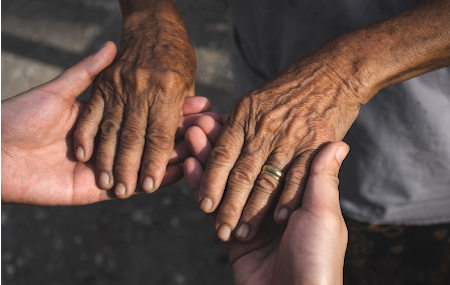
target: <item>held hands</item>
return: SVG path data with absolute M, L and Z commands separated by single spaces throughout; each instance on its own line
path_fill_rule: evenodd
M 217 209 L 216 225 L 219 238 L 224 241 L 230 240 L 232 232 L 239 240 L 250 240 L 259 229 L 272 204 L 277 203 L 273 218 L 279 223 L 284 222 L 300 203 L 306 181 L 311 160 L 321 146 L 325 143 L 342 139 L 357 116 L 360 105 L 354 95 L 356 86 L 345 80 L 346 73 L 337 74 L 336 69 L 331 67 L 331 60 L 326 53 L 321 54 L 317 53 L 293 65 L 274 79 L 242 98 L 232 111 L 205 167 L 205 171 L 198 192 L 198 200 L 203 211 L 210 213 Z M 284 184 L 266 173 L 261 173 L 262 165 L 271 165 L 285 172 Z
M 66 71 L 57 78 L 45 84 L 2 102 L 2 198 L 4 202 L 37 204 L 42 205 L 76 205 L 93 203 L 112 198 L 106 191 L 98 187 L 96 183 L 93 159 L 84 163 L 76 160 L 73 153 L 73 130 L 80 115 L 85 106 L 74 99 L 89 86 L 95 76 L 112 62 L 116 52 L 115 44 L 109 42 L 99 51 Z M 162 185 L 174 183 L 182 177 L 182 169 L 179 165 L 190 153 L 183 139 L 185 130 L 192 126 L 197 126 L 205 132 L 217 136 L 220 129 L 220 117 L 214 113 L 208 113 L 211 104 L 205 97 L 190 97 L 185 100 L 181 116 L 176 129 L 176 143 L 169 158 L 169 165 L 164 174 Z
M 164 173 L 174 146 L 174 140 L 185 97 L 194 95 L 194 81 L 196 66 L 195 54 L 188 38 L 183 24 L 171 1 L 159 1 L 155 4 L 151 1 L 141 1 L 142 7 L 134 7 L 132 1 L 122 1 L 124 12 L 123 34 L 120 50 L 117 59 L 96 78 L 89 101 L 81 114 L 74 133 L 74 141 L 77 161 L 86 162 L 94 155 L 94 139 L 99 132 L 99 138 L 95 161 L 96 178 L 100 188 L 107 190 L 114 188 L 115 194 L 121 198 L 126 198 L 133 194 L 136 188 L 149 193 L 157 190 L 163 181 Z
M 347 229 L 340 209 L 337 177 L 340 166 L 348 151 L 348 146 L 340 141 L 326 145 L 316 156 L 312 164 L 302 201 L 302 206 L 293 212 L 289 219 L 286 227 L 276 224 L 271 216 L 266 216 L 262 222 L 258 233 L 251 241 L 241 242 L 233 238 L 227 244 L 229 258 L 232 266 L 235 284 L 342 284 L 343 278 L 342 272 L 347 241 Z M 198 197 L 201 178 L 214 137 L 204 133 L 199 127 L 192 127 L 186 131 L 186 140 L 194 156 L 187 159 L 184 164 L 185 177 L 190 189 Z M 212 220 L 217 221 L 218 217 L 214 215 Z

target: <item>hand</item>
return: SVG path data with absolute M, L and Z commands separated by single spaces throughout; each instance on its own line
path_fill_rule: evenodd
M 158 189 L 161 185 L 174 143 L 174 139 L 183 104 L 185 98 L 194 94 L 194 81 L 196 66 L 195 55 L 180 17 L 176 11 L 172 1 L 121 1 L 124 19 L 121 46 L 117 59 L 96 78 L 89 101 L 83 111 L 74 133 L 74 142 L 77 160 L 84 163 L 91 158 L 94 150 L 94 140 L 100 127 L 98 147 L 96 151 L 95 169 L 99 187 L 103 189 L 111 189 L 115 184 L 115 194 L 121 198 L 129 197 L 138 188 L 150 193 Z
M 229 258 L 232 265 L 235 284 L 343 284 L 343 268 L 348 232 L 340 209 L 337 177 L 340 165 L 348 152 L 348 146 L 341 142 L 336 142 L 327 145 L 317 154 L 312 165 L 303 199 L 303 203 L 301 207 L 293 212 L 285 228 L 275 223 L 272 218 L 266 217 L 259 232 L 250 242 L 243 242 L 233 239 L 227 244 Z M 187 159 L 184 164 L 184 169 L 187 182 L 194 195 L 198 195 L 198 189 L 207 154 L 211 149 L 210 141 L 215 141 L 194 126 L 186 131 L 186 140 L 191 149 L 194 156 Z
M 76 161 L 73 154 L 72 139 L 72 132 L 80 113 L 84 106 L 74 99 L 91 83 L 93 78 L 113 60 L 116 50 L 113 43 L 107 43 L 101 50 L 66 71 L 62 75 L 50 82 L 30 90 L 22 94 L 2 102 L 2 201 L 7 202 L 36 204 L 43 205 L 75 205 L 92 203 L 112 198 L 107 193 L 96 185 L 94 169 L 92 160 L 85 163 Z M 215 113 L 198 113 L 208 111 L 211 105 L 205 97 L 191 97 L 186 100 L 182 110 L 185 117 L 181 118 L 177 132 L 177 136 L 181 138 L 172 153 L 170 162 L 164 177 L 163 185 L 174 183 L 182 177 L 182 168 L 177 164 L 185 159 L 189 154 L 187 147 L 183 140 L 185 130 L 192 126 L 198 126 L 208 132 L 219 130 L 209 128 L 210 122 L 221 118 Z
M 360 104 L 354 95 L 356 86 L 342 79 L 347 75 L 342 72 L 338 75 L 330 66 L 331 62 L 326 52 L 322 54 L 315 54 L 293 65 L 274 79 L 241 99 L 233 110 L 216 145 L 212 151 L 200 186 L 198 199 L 202 210 L 208 213 L 215 211 L 221 201 L 216 220 L 219 238 L 224 241 L 228 240 L 235 229 L 235 236 L 242 240 L 249 240 L 255 235 L 271 206 L 279 198 L 275 213 L 275 220 L 280 223 L 287 220 L 291 212 L 295 210 L 300 203 L 310 163 L 313 157 L 320 147 L 326 143 L 342 139 L 358 115 Z M 265 173 L 261 174 L 261 168 L 266 164 L 274 166 L 286 173 L 284 184 Z

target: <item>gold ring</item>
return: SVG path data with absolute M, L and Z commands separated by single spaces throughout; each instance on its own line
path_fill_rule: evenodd
M 281 180 L 284 176 L 284 175 L 283 171 L 271 165 L 264 165 L 262 168 L 261 173 L 265 173 L 271 176 L 277 180 L 277 181 Z

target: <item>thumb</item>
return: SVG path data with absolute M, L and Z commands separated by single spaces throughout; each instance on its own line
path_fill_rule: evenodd
M 327 145 L 317 154 L 312 163 L 302 203 L 302 207 L 314 212 L 323 210 L 340 211 L 338 186 L 339 182 L 338 177 L 339 170 L 342 163 L 349 151 L 349 146 L 342 142 L 334 142 Z
M 55 94 L 59 94 L 69 99 L 74 99 L 86 89 L 87 89 L 97 75 L 104 69 L 111 64 L 115 57 L 117 50 L 115 44 L 109 40 L 95 53 L 85 58 L 80 62 L 65 71 L 57 77 L 43 86 L 49 93 Z

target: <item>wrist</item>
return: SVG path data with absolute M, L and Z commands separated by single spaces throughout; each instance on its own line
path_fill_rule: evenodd
M 178 12 L 173 2 L 169 0 L 163 0 L 159 1 L 151 1 L 146 5 L 142 7 L 132 9 L 122 8 L 123 15 L 122 22 L 122 37 L 127 36 L 145 37 L 157 35 L 160 31 L 165 32 L 162 28 L 169 29 L 178 29 L 185 33 L 186 33 L 184 25 L 181 16 Z
M 373 24 L 364 28 L 342 36 L 328 43 L 323 48 L 335 57 L 332 61 L 336 62 L 339 74 L 349 74 L 353 77 L 348 84 L 361 87 L 363 91 L 354 93 L 361 104 L 365 103 L 381 89 L 385 87 L 437 69 L 450 65 L 450 43 L 448 39 L 450 35 L 450 25 L 448 21 L 448 15 L 450 7 L 446 1 L 425 1 L 413 9 L 405 12 L 382 22 Z
M 376 59 L 373 58 L 373 49 L 368 50 L 364 47 L 368 44 L 362 44 L 358 38 L 359 37 L 355 32 L 338 38 L 328 43 L 319 50 L 327 55 L 328 66 L 330 71 L 340 82 L 345 89 L 347 94 L 355 104 L 362 105 L 368 102 L 381 88 L 380 79 L 383 78 L 382 69 L 378 68 Z
M 194 70 L 196 67 L 196 58 L 195 53 L 184 26 L 182 19 L 172 1 L 152 1 L 156 2 L 149 8 L 128 13 L 123 18 L 122 34 L 118 58 L 128 62 L 140 62 L 144 65 L 152 61 L 169 60 L 177 60 L 176 66 L 191 66 Z M 157 66 L 162 65 L 158 62 Z

